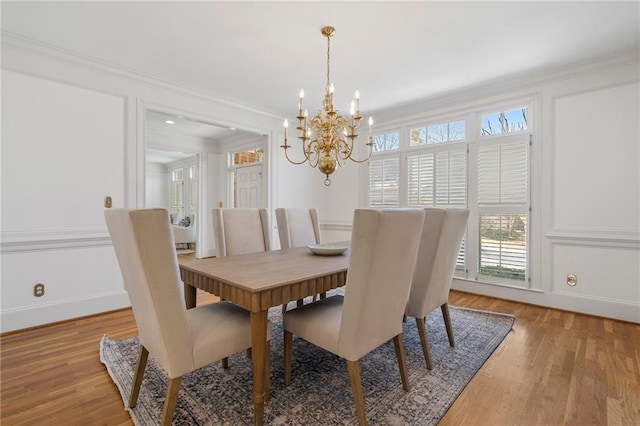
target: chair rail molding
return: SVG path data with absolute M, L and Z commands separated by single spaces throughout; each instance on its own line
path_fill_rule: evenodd
M 557 227 L 547 232 L 545 236 L 554 243 L 563 241 L 595 246 L 610 247 L 631 248 L 640 249 L 640 230 L 634 229 L 624 229 L 598 228 L 582 229 L 563 227 Z
M 111 240 L 105 228 L 87 228 L 85 229 L 65 229 L 43 230 L 15 231 L 4 231 L 0 233 L 0 254 L 53 250 L 73 248 L 80 248 L 102 246 L 111 246 Z
M 344 231 L 351 232 L 352 230 L 352 224 L 350 223 L 338 222 L 324 222 L 319 225 L 319 226 L 321 230 L 336 231 Z

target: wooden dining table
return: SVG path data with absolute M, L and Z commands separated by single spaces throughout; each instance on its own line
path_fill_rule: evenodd
M 270 308 L 318 294 L 345 285 L 348 265 L 348 254 L 333 256 L 321 256 L 313 254 L 305 247 L 225 257 L 196 259 L 178 257 L 187 308 L 195 307 L 197 288 L 209 292 L 250 311 L 253 367 L 253 387 L 254 425 L 262 425 L 264 418 L 264 406 L 268 379 L 265 374 L 269 357 L 267 352 L 267 315 Z

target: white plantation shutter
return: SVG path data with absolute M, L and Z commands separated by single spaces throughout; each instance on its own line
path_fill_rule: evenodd
M 461 150 L 457 151 L 451 151 L 439 152 L 436 156 L 436 206 L 466 206 L 466 165 L 467 161 L 466 154 L 466 150 Z
M 466 207 L 467 200 L 466 194 L 467 152 L 465 146 L 450 150 L 432 150 L 428 153 L 407 156 L 407 205 L 411 207 L 445 207 L 449 206 Z M 463 242 L 458 253 L 456 265 L 456 272 L 465 272 L 465 247 Z
M 408 168 L 407 175 L 407 205 L 412 207 L 429 206 L 466 206 L 466 173 L 467 161 L 466 148 L 456 150 L 432 152 L 407 157 Z
M 434 153 L 427 153 L 429 154 L 416 155 L 408 157 L 408 161 L 407 202 L 408 206 L 432 206 L 434 201 Z
M 399 185 L 400 161 L 399 157 L 390 157 L 392 158 L 377 159 L 369 161 L 369 206 L 378 208 L 399 206 Z
M 516 137 L 507 136 L 480 143 L 478 149 L 478 197 L 480 241 L 479 254 L 479 271 L 481 276 L 505 278 L 524 281 L 526 276 L 527 248 L 528 198 L 528 135 L 520 135 Z
M 478 150 L 478 204 L 526 204 L 528 199 L 527 182 L 527 168 L 528 161 L 527 157 L 528 145 L 526 141 L 504 144 L 481 145 Z
M 457 272 L 465 272 L 466 269 L 465 264 L 465 252 L 466 240 L 466 236 L 464 236 L 461 243 L 461 246 L 458 253 L 456 261 L 455 270 Z

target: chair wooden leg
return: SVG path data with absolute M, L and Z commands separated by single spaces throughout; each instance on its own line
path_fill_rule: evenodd
M 284 366 L 284 385 L 286 386 L 290 385 L 291 381 L 292 356 L 293 342 L 293 334 L 285 329 L 284 331 L 284 346 L 283 350 Z
M 140 345 L 139 353 L 138 355 L 136 369 L 132 386 L 128 407 L 131 408 L 135 407 L 143 377 L 148 357 L 148 350 L 144 346 Z
M 394 344 L 401 378 L 403 389 L 408 392 L 410 388 L 408 377 L 408 373 L 403 343 L 402 334 L 400 334 L 394 337 Z
M 359 370 L 358 361 L 352 361 L 346 360 L 351 384 L 351 388 L 354 400 L 359 426 L 367 426 L 363 392 Z
M 448 307 L 448 303 L 446 303 L 441 306 L 441 309 L 443 316 L 450 345 L 451 347 L 455 347 L 454 337 L 453 332 L 450 315 Z
M 181 385 L 181 381 L 182 377 L 178 377 L 176 378 L 170 379 L 167 390 L 163 407 L 162 415 L 160 423 L 163 426 L 170 426 L 172 422 L 179 391 Z
M 298 299 L 296 302 L 296 307 L 298 308 L 302 308 L 300 307 L 304 306 L 304 300 L 302 299 Z
M 318 300 L 321 300 L 326 299 L 326 292 L 323 292 L 319 294 Z
M 416 318 L 416 322 L 421 343 L 426 364 L 427 367 L 430 371 L 433 367 L 428 347 L 428 341 L 426 331 L 425 318 Z
M 229 359 L 230 358 L 226 357 L 221 360 L 222 362 L 222 366 L 225 370 L 226 369 L 230 366 L 229 365 L 228 363 Z
M 252 349 L 251 347 L 247 349 L 246 348 L 245 353 L 247 358 L 252 358 Z

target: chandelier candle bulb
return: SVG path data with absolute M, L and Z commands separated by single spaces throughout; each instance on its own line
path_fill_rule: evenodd
M 299 116 L 303 115 L 302 114 L 303 108 L 303 103 L 304 93 L 303 89 L 301 89 L 299 95 L 300 99 L 299 100 L 299 109 L 298 107 L 299 112 Z
M 368 147 L 368 155 L 362 159 L 357 159 L 353 157 L 358 137 L 357 130 L 361 119 L 359 105 L 360 91 L 356 90 L 355 97 L 350 106 L 350 118 L 342 115 L 335 109 L 333 104 L 335 87 L 330 80 L 330 40 L 336 28 L 327 25 L 321 29 L 322 35 L 327 38 L 327 67 L 325 91 L 321 109 L 311 117 L 308 117 L 308 111 L 304 107 L 304 91 L 300 89 L 297 120 L 298 138 L 301 142 L 301 149 L 304 156 L 301 161 L 295 161 L 290 158 L 288 150 L 291 146 L 287 144 L 288 132 L 288 120 L 284 124 L 284 132 L 285 140 L 282 146 L 286 159 L 293 164 L 303 164 L 307 162 L 313 167 L 317 167 L 326 177 L 324 182 L 326 186 L 331 185 L 330 175 L 339 167 L 345 166 L 348 159 L 356 163 L 362 163 L 368 161 L 372 153 L 372 118 L 369 119 L 369 142 L 364 144 Z

